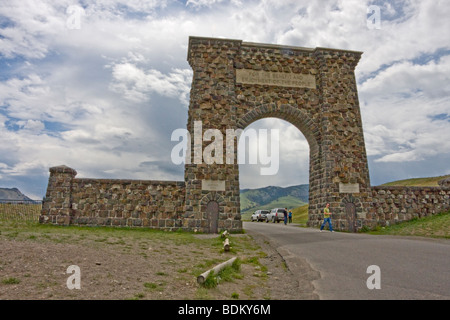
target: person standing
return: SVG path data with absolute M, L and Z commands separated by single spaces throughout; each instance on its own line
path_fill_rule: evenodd
M 284 216 L 284 224 L 287 225 L 287 214 L 288 216 L 287 208 L 284 208 L 283 212 Z
M 334 232 L 332 226 L 331 218 L 331 214 L 329 210 L 330 203 L 327 203 L 325 208 L 324 209 L 324 221 L 321 226 L 320 228 L 320 232 L 322 232 L 325 225 L 327 223 L 329 224 L 329 228 L 330 232 Z
M 288 213 L 289 224 L 290 223 L 292 223 L 292 210 L 290 209 Z

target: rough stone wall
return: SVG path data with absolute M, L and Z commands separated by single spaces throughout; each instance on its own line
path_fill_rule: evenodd
M 195 159 L 211 142 L 202 139 L 204 132 L 209 129 L 219 129 L 225 139 L 227 129 L 235 128 L 235 111 L 236 101 L 234 93 L 235 76 L 234 67 L 235 56 L 239 51 L 240 41 L 223 40 L 217 39 L 215 41 L 203 40 L 191 41 L 188 56 L 188 60 L 193 70 L 193 80 L 190 93 L 190 103 L 187 127 L 191 135 L 191 151 L 190 164 L 186 164 L 185 169 L 186 195 L 186 218 L 208 220 L 208 216 L 204 210 L 206 206 L 205 199 L 217 197 L 222 199 L 219 205 L 219 228 L 223 225 L 231 225 L 233 230 L 242 230 L 242 223 L 240 219 L 240 196 L 238 166 L 237 162 L 209 165 L 203 159 L 201 164 L 196 163 Z M 202 180 L 215 181 L 225 181 L 225 190 L 205 190 L 202 186 Z M 194 121 L 201 121 L 202 125 L 199 135 L 194 132 Z M 196 142 L 194 136 L 201 139 L 201 149 L 199 153 L 195 146 Z
M 165 181 L 127 180 L 94 179 L 73 179 L 72 184 L 72 224 L 79 225 L 131 226 L 136 227 L 169 228 L 180 228 L 184 227 L 180 218 L 184 210 L 184 196 L 185 190 L 183 182 Z
M 50 173 L 48 185 L 45 198 L 44 199 L 42 207 L 42 212 L 39 221 L 42 223 L 50 223 L 60 225 L 69 225 L 71 222 L 71 198 L 72 182 L 77 173 L 75 170 L 66 166 L 59 166 L 57 167 L 50 168 Z
M 40 223 L 50 223 L 60 225 L 119 226 L 159 228 L 164 229 L 186 229 L 203 228 L 200 221 L 182 219 L 184 208 L 185 186 L 184 182 L 168 181 L 127 180 L 113 179 L 75 179 L 76 171 L 65 166 L 51 167 L 48 187 L 40 219 Z
M 414 218 L 419 218 L 444 212 L 450 209 L 450 187 L 402 187 L 376 186 L 372 188 L 374 218 L 366 222 L 369 227 L 373 227 L 377 225 L 388 225 L 410 220 Z

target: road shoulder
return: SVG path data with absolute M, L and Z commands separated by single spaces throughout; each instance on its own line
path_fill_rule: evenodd
M 268 256 L 259 260 L 266 266 L 269 272 L 268 285 L 270 289 L 272 300 L 316 300 L 320 298 L 316 291 L 312 282 L 320 278 L 320 273 L 312 268 L 310 264 L 304 259 L 295 256 L 286 249 L 278 246 L 267 237 L 259 233 L 247 229 L 246 231 Z

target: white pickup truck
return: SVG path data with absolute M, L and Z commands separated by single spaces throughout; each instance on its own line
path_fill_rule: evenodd
M 287 211 L 283 208 L 274 208 L 276 209 L 272 209 L 269 214 L 266 215 L 266 223 L 268 223 L 270 221 L 279 223 L 280 221 L 284 221 L 284 211 L 285 213 L 285 210 L 287 215 Z

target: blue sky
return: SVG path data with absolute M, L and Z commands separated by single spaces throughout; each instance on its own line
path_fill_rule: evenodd
M 47 185 L 49 167 L 64 164 L 76 169 L 79 177 L 174 180 L 183 180 L 183 167 L 172 164 L 170 154 L 176 143 L 170 140 L 173 131 L 186 126 L 192 72 L 186 60 L 189 36 L 222 37 L 246 41 L 306 47 L 325 47 L 363 51 L 363 56 L 356 70 L 356 76 L 372 185 L 405 178 L 450 174 L 450 18 L 450 3 L 446 1 L 363 1 L 359 0 L 287 1 L 192 0 L 186 1 L 141 0 L 55 1 L 6 1 L 0 7 L 0 187 L 16 187 L 33 199 L 43 198 Z M 279 173 L 275 176 L 261 176 L 257 165 L 241 165 L 241 189 L 274 185 L 284 186 L 308 183 L 308 144 L 300 131 L 282 120 L 263 119 L 251 125 L 252 128 L 280 129 L 280 151 L 282 155 Z M 367 11 L 372 4 L 380 8 L 379 29 L 370 28 L 366 21 L 372 16 Z

